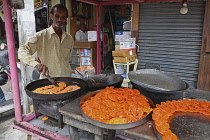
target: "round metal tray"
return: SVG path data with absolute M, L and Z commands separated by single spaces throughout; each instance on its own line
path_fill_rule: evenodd
M 83 116 L 86 120 L 87 121 L 92 124 L 102 128 L 111 129 L 115 130 L 118 129 L 127 129 L 135 127 L 143 124 L 149 120 L 151 119 L 151 115 L 152 113 L 151 111 L 148 115 L 141 119 L 137 121 L 129 123 L 119 124 L 112 124 L 100 122 L 93 119 L 89 117 L 82 111 L 82 113 Z M 95 91 L 89 93 L 82 98 L 80 102 L 80 109 L 82 110 L 82 105 L 85 101 L 90 99 L 90 98 L 94 96 L 101 91 L 99 90 Z M 147 98 L 152 109 L 153 107 L 154 109 L 154 105 L 151 99 Z

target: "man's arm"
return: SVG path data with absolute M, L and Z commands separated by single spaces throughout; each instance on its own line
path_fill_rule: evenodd
M 35 56 L 32 55 L 39 49 L 39 47 L 43 46 L 42 45 L 42 39 L 43 39 L 41 35 L 42 34 L 36 34 L 36 36 L 29 39 L 29 40 L 26 45 L 20 46 L 18 50 L 18 57 L 20 60 L 21 61 L 26 64 L 36 68 L 38 72 L 42 74 L 43 75 L 48 75 L 49 71 L 48 72 L 48 68 L 47 66 L 42 64 L 39 62 L 38 61 Z
M 39 65 L 39 63 L 33 54 L 35 53 L 41 44 L 39 40 L 39 37 L 35 36 L 35 37 L 30 38 L 28 42 L 27 41 L 26 45 L 20 46 L 18 50 L 18 59 L 20 59 L 20 61 L 24 63 L 33 67 L 35 67 L 38 63 Z
M 27 47 L 29 46 L 24 45 L 22 46 L 20 46 L 18 50 L 18 59 L 22 62 L 33 67 L 34 67 L 38 64 L 40 63 L 36 60 L 35 56 L 31 55 L 29 50 L 31 50 Z

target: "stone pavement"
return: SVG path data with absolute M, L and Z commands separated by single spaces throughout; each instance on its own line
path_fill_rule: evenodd
M 27 140 L 27 134 L 16 129 L 13 129 L 12 126 L 13 122 L 15 119 L 14 109 L 13 109 L 3 113 L 0 113 L 0 140 Z M 13 99 L 11 84 L 11 82 L 9 82 L 5 85 L 1 86 L 2 89 L 5 95 L 5 97 L 7 101 L 7 103 L 0 104 L 0 109 L 3 108 L 4 105 L 2 104 L 6 104 L 8 105 L 13 102 L 10 101 Z M 32 138 L 32 140 L 39 140 L 36 138 Z

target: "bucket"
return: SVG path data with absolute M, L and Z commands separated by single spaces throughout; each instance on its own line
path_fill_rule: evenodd
M 78 78 L 83 78 L 86 74 L 86 76 L 89 75 L 95 75 L 95 67 L 89 66 L 83 66 L 81 67 L 77 67 L 75 72 Z

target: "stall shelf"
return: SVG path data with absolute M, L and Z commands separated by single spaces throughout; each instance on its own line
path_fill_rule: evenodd
M 72 68 L 72 70 L 75 70 L 75 68 L 83 66 L 92 66 L 96 68 L 97 64 L 96 66 L 96 41 L 75 41 L 73 50 L 70 64 Z

